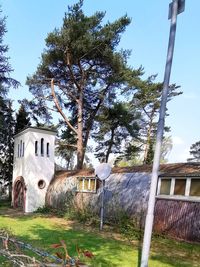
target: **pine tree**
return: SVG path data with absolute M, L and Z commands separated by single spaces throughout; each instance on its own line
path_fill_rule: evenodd
M 9 63 L 9 58 L 7 55 L 8 50 L 8 46 L 3 43 L 4 34 L 6 33 L 6 22 L 5 17 L 2 17 L 2 12 L 0 9 L 0 178 L 8 182 L 10 186 L 10 194 L 11 192 L 12 171 L 13 153 L 13 130 L 14 124 L 13 117 L 12 104 L 10 100 L 6 98 L 9 88 L 12 87 L 16 88 L 20 84 L 16 80 L 10 77 L 10 73 L 13 71 Z
M 17 114 L 16 115 L 15 133 L 16 134 L 25 128 L 31 125 L 29 115 L 26 111 L 23 105 L 21 105 L 19 109 Z
M 13 163 L 14 145 L 14 129 L 15 123 L 13 117 L 12 102 L 9 100 L 3 102 L 2 108 L 3 116 L 2 126 L 3 126 L 0 132 L 1 134 L 1 138 L 3 141 L 0 145 L 0 165 L 1 167 L 0 178 L 8 182 L 9 186 L 9 195 L 11 198 L 12 182 Z
M 110 93 L 114 97 L 131 82 L 131 85 L 135 87 L 135 82 L 138 81 L 141 74 L 141 69 L 134 70 L 127 65 L 127 61 L 130 51 L 122 50 L 117 53 L 117 48 L 122 34 L 131 21 L 126 15 L 111 23 L 109 22 L 102 26 L 102 21 L 105 15 L 105 12 L 97 12 L 91 16 L 86 16 L 82 9 L 83 1 L 81 0 L 78 3 L 68 8 L 68 12 L 65 14 L 62 27 L 51 32 L 46 39 L 46 49 L 42 56 L 41 62 L 33 76 L 27 78 L 27 82 L 30 91 L 34 96 L 34 100 L 30 101 L 23 101 L 28 104 L 33 111 L 34 116 L 38 115 L 46 119 L 47 123 L 52 117 L 48 109 L 55 109 L 60 115 L 68 128 L 75 133 L 77 142 L 77 168 L 81 169 L 83 165 L 83 161 L 89 137 L 93 128 L 95 118 L 98 113 L 101 106 L 106 100 Z M 69 118 L 73 109 L 76 120 L 76 124 L 72 125 Z
M 137 140 L 139 132 L 139 128 L 138 124 L 139 114 L 135 111 L 133 107 L 126 103 L 116 103 L 111 107 L 103 107 L 102 111 L 98 118 L 98 123 L 99 127 L 97 128 L 96 132 L 93 136 L 95 140 L 98 144 L 95 150 L 96 151 L 96 155 L 101 161 L 108 162 L 109 156 L 112 153 L 117 154 L 122 153 L 126 145 L 126 142 L 130 142 L 132 140 Z
M 191 145 L 190 149 L 190 153 L 192 156 L 192 158 L 188 158 L 187 161 L 190 162 L 200 162 L 200 141 L 197 142 Z
M 8 51 L 8 46 L 3 43 L 4 34 L 6 33 L 6 19 L 5 17 L 1 17 L 2 12 L 0 8 L 0 96 L 5 95 L 7 94 L 10 87 L 12 87 L 16 88 L 19 84 L 16 80 L 10 77 L 10 74 L 13 70 L 10 65 L 9 62 L 9 57 L 6 55 Z
M 133 96 L 133 105 L 137 106 L 139 110 L 142 114 L 142 119 L 140 123 L 141 131 L 141 137 L 143 140 L 143 145 L 144 155 L 143 164 L 149 164 L 153 160 L 154 148 L 154 143 L 156 134 L 158 114 L 160 107 L 163 84 L 155 81 L 157 75 L 151 75 L 147 80 L 140 82 L 139 86 Z M 175 85 L 177 84 L 172 84 L 169 89 L 168 100 L 169 102 L 175 97 L 183 93 L 179 90 L 180 86 Z M 169 132 L 170 128 L 165 126 L 165 132 Z M 167 111 L 166 112 L 166 116 L 168 116 Z

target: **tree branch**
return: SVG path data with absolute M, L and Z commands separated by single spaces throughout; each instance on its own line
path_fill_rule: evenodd
M 53 97 L 54 102 L 59 112 L 63 118 L 66 123 L 70 128 L 71 129 L 77 134 L 77 130 L 72 126 L 68 119 L 63 112 L 61 107 L 60 106 L 57 98 L 55 93 L 54 86 L 54 79 L 51 79 L 51 93 Z

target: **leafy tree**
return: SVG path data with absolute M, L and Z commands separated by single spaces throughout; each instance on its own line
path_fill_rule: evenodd
M 187 161 L 190 162 L 200 162 L 200 141 L 197 142 L 191 145 L 190 149 L 190 153 L 192 156 L 192 158 L 188 158 Z
M 139 114 L 129 105 L 125 103 L 116 103 L 111 107 L 103 107 L 102 111 L 98 118 L 99 127 L 98 127 L 96 132 L 93 136 L 98 144 L 95 150 L 97 158 L 98 158 L 102 161 L 108 162 L 109 156 L 112 153 L 116 154 L 117 153 L 122 153 L 123 147 L 125 147 L 125 143 L 128 141 L 129 142 L 133 139 L 137 139 L 139 132 L 139 127 L 137 122 L 139 118 Z
M 26 127 L 31 125 L 29 115 L 26 111 L 23 105 L 21 105 L 19 109 L 17 114 L 16 115 L 15 133 L 16 134 L 22 130 Z
M 34 116 L 41 116 L 48 121 L 53 117 L 48 110 L 56 110 L 61 116 L 66 125 L 76 135 L 77 157 L 77 168 L 81 169 L 83 165 L 83 161 L 89 137 L 93 128 L 95 118 L 102 104 L 105 103 L 109 96 L 115 97 L 116 91 L 119 95 L 121 89 L 131 84 L 133 87 L 142 73 L 141 69 L 135 70 L 127 66 L 127 59 L 131 51 L 122 50 L 118 52 L 116 49 L 120 41 L 121 35 L 130 22 L 130 18 L 124 16 L 113 22 L 102 25 L 102 21 L 105 15 L 105 12 L 97 12 L 91 16 L 86 16 L 82 9 L 83 1 L 81 0 L 78 3 L 68 8 L 68 12 L 65 14 L 62 27 L 48 34 L 46 41 L 46 49 L 42 55 L 41 62 L 33 76 L 27 78 L 27 82 L 30 91 L 35 97 L 31 102 L 24 101 L 34 112 Z M 70 122 L 70 114 L 74 113 L 76 120 L 73 126 Z

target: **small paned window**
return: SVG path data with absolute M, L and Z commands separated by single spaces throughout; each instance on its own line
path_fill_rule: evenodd
M 37 157 L 38 153 L 38 141 L 35 141 L 35 154 Z
M 190 196 L 200 196 L 200 179 L 191 179 L 190 194 Z
M 41 156 L 44 156 L 44 138 L 41 138 Z
M 77 191 L 82 192 L 96 192 L 97 183 L 97 179 L 94 177 L 77 177 Z
M 47 143 L 46 146 L 46 154 L 48 158 L 49 156 L 49 143 Z
M 161 183 L 160 192 L 161 195 L 170 195 L 171 181 L 171 179 L 161 179 Z
M 185 195 L 186 181 L 186 179 L 177 179 L 175 180 L 174 195 Z

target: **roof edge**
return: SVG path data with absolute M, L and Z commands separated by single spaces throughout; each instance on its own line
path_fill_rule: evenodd
M 22 134 L 27 132 L 32 129 L 34 130 L 43 131 L 54 133 L 55 136 L 57 133 L 57 131 L 55 130 L 49 129 L 51 128 L 39 127 L 29 126 L 27 127 L 26 127 L 15 135 L 14 134 L 14 138 L 19 136 L 22 135 Z

